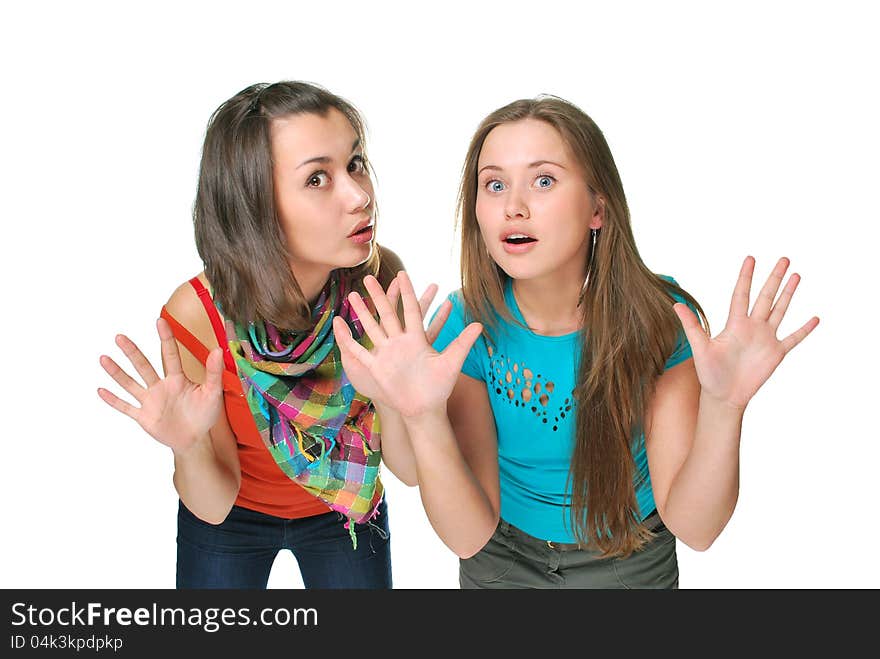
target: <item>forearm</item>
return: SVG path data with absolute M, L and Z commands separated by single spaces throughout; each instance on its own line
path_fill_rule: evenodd
M 663 510 L 663 521 L 678 538 L 694 549 L 705 550 L 714 542 L 732 516 L 738 498 L 739 482 L 739 456 L 743 409 L 731 407 L 701 394 L 693 445 L 671 486 Z
M 414 454 L 421 497 L 429 520 L 441 540 L 461 558 L 468 558 L 480 550 L 491 536 L 497 526 L 498 515 L 486 493 L 467 464 L 458 447 L 451 424 L 444 410 L 417 418 L 404 418 Z
M 398 479 L 409 486 L 418 486 L 415 457 L 404 421 L 396 410 L 379 404 L 375 404 L 381 425 L 381 446 L 383 462 Z
M 189 510 L 199 518 L 211 524 L 220 524 L 226 517 L 231 509 L 238 494 L 240 483 L 238 475 L 231 472 L 216 456 L 210 436 L 206 435 L 198 440 L 183 453 L 174 452 L 175 468 L 173 482 L 180 498 Z

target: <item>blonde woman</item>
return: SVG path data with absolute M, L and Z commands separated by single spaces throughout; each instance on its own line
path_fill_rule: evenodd
M 386 295 L 374 277 L 364 281 L 381 320 L 363 324 L 375 347 L 370 350 L 352 341 L 343 323 L 333 321 L 345 364 L 368 369 L 377 384 L 372 398 L 399 411 L 409 435 L 425 511 L 439 536 L 460 558 L 460 585 L 464 588 L 677 588 L 676 538 L 698 551 L 708 549 L 731 517 L 738 496 L 740 428 L 746 405 L 787 354 L 818 325 L 815 317 L 782 341 L 775 336 L 800 278 L 791 274 L 777 299 L 789 262 L 781 258 L 749 310 L 754 259 L 746 257 L 736 284 L 725 329 L 713 339 L 699 304 L 670 277 L 651 273 L 636 249 L 623 187 L 607 143 L 597 125 L 578 107 L 554 96 L 513 102 L 490 114 L 478 127 L 467 153 L 459 197 L 462 287 L 439 307 L 449 317 L 432 347 L 422 328 L 419 306 L 405 272 L 396 276 L 406 316 L 402 326 L 392 312 L 398 287 Z M 364 301 L 354 292 L 349 299 L 360 314 Z

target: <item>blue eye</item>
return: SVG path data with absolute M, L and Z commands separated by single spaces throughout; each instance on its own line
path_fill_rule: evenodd
M 501 181 L 496 180 L 492 180 L 487 182 L 485 187 L 491 192 L 499 192 L 503 191 L 505 186 Z
M 555 180 L 552 176 L 546 175 L 540 175 L 536 180 L 537 186 L 540 188 L 548 188 L 552 186 Z
M 326 186 L 329 182 L 329 177 L 326 172 L 322 171 L 318 171 L 313 173 L 307 180 L 307 187 L 321 188 Z
M 364 158 L 359 155 L 358 156 L 354 156 L 348 166 L 349 173 L 354 173 L 361 174 L 366 171 L 366 164 Z

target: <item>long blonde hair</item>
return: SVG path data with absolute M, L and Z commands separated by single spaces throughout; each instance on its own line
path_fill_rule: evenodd
M 639 522 L 634 454 L 642 439 L 644 414 L 655 384 L 675 346 L 682 328 L 672 309 L 673 291 L 694 306 L 708 332 L 708 323 L 698 303 L 685 290 L 649 271 L 638 253 L 631 228 L 630 215 L 620 177 L 604 135 L 590 117 L 573 104 L 552 95 L 517 100 L 491 113 L 482 121 L 471 141 L 464 164 L 458 202 L 458 220 L 461 230 L 461 265 L 462 291 L 467 314 L 487 327 L 487 339 L 500 317 L 513 322 L 504 302 L 503 284 L 507 276 L 487 253 L 476 218 L 478 159 L 486 137 L 496 126 L 529 118 L 544 121 L 557 130 L 581 166 L 589 189 L 604 202 L 604 220 L 594 251 L 587 254 L 589 283 L 582 301 L 582 351 L 574 399 L 576 403 L 576 435 L 569 475 L 571 489 L 571 525 L 579 542 L 592 545 L 607 556 L 625 556 L 640 548 L 653 535 Z

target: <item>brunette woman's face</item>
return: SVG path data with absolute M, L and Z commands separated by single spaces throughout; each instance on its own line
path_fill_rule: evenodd
M 373 248 L 373 188 L 363 155 L 363 146 L 349 120 L 337 109 L 331 109 L 324 115 L 310 113 L 278 118 L 271 121 L 271 143 L 276 212 L 292 258 L 292 269 L 303 290 L 320 288 L 331 270 L 342 267 L 353 267 L 368 259 Z
M 557 130 L 543 120 L 525 119 L 500 125 L 491 130 L 484 141 L 478 161 L 476 216 L 484 242 L 492 259 L 513 279 L 531 279 L 562 273 L 582 278 L 585 273 L 590 228 L 601 228 L 602 211 L 585 181 L 584 173 Z

